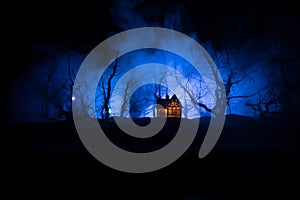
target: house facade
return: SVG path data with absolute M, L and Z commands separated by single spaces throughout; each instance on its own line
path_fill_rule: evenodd
M 159 104 L 163 107 L 157 107 L 157 117 L 177 118 L 181 118 L 182 108 L 182 106 L 176 95 L 174 94 L 170 99 L 168 95 L 166 95 L 166 99 L 159 98 L 157 101 L 157 104 Z

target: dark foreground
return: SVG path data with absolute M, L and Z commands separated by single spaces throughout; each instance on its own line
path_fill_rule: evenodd
M 221 136 L 217 144 L 210 154 L 201 160 L 197 156 L 209 119 L 202 119 L 200 131 L 190 149 L 179 159 L 165 168 L 154 172 L 142 174 L 133 174 L 116 171 L 102 164 L 89 154 L 81 142 L 72 122 L 68 122 L 36 124 L 3 125 L 1 136 L 1 164 L 3 191 L 7 189 L 13 189 L 12 196 L 20 189 L 26 188 L 27 193 L 35 193 L 43 190 L 45 195 L 52 195 L 58 192 L 65 192 L 71 196 L 81 193 L 85 195 L 94 194 L 99 199 L 110 199 L 117 197 L 132 199 L 247 199 L 299 199 L 300 178 L 299 133 L 298 124 L 291 120 L 274 121 L 264 120 L 259 121 L 236 116 L 228 116 Z M 140 145 L 121 134 L 118 140 L 119 131 L 116 127 L 106 126 L 107 134 L 111 134 L 110 139 L 119 145 L 132 151 L 140 152 L 154 148 L 159 148 L 172 137 L 160 135 L 154 140 Z M 168 134 L 176 122 L 172 121 L 171 125 L 165 129 Z

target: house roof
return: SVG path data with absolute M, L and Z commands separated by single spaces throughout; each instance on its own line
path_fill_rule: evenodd
M 159 104 L 163 106 L 165 108 L 167 107 L 169 103 L 176 101 L 177 101 L 181 108 L 182 106 L 182 105 L 176 95 L 175 94 L 169 99 L 165 99 L 161 98 L 157 99 L 157 104 Z

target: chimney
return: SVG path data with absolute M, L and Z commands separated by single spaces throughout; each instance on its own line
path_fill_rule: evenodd
M 166 97 L 167 101 L 169 99 L 169 95 L 167 93 Z

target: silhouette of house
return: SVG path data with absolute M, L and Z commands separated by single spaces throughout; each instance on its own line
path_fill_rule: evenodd
M 169 95 L 166 95 L 166 99 L 162 99 L 162 98 L 157 99 L 157 104 L 159 104 L 163 107 L 157 107 L 157 117 L 161 117 L 176 118 L 181 118 L 182 106 L 176 95 L 174 94 L 171 98 L 170 100 Z

